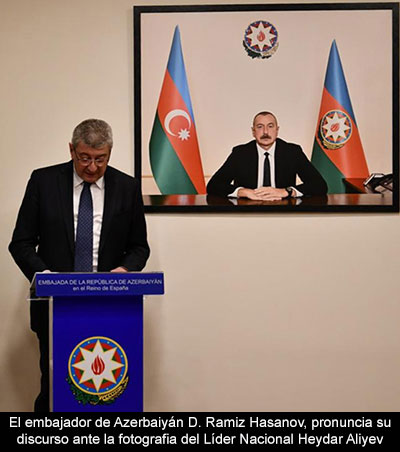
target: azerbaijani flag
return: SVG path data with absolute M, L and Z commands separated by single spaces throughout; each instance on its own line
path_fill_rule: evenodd
M 328 193 L 345 193 L 346 191 L 343 179 L 356 178 L 366 178 L 370 176 L 349 94 L 335 39 L 331 46 L 317 126 L 311 160 L 314 165 L 320 172 L 328 184 Z
M 194 119 L 181 46 L 179 27 L 176 26 L 171 49 L 150 140 L 150 163 L 155 180 L 162 194 L 205 194 L 206 190 Z

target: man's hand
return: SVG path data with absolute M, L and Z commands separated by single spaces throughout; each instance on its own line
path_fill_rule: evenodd
M 256 189 L 255 188 L 254 193 L 258 196 L 259 196 L 264 200 L 268 201 L 279 200 L 284 198 L 288 196 L 288 192 L 285 189 L 269 187 L 261 187 Z
M 111 270 L 111 272 L 120 273 L 125 273 L 129 271 L 124 267 L 118 267 L 116 268 Z
M 242 188 L 238 190 L 237 196 L 240 198 L 247 198 L 252 200 L 261 201 L 262 199 L 261 197 L 256 195 L 255 192 L 255 190 L 246 188 Z
M 245 197 L 252 200 L 267 201 L 273 201 L 280 200 L 288 196 L 288 192 L 284 189 L 275 188 L 271 187 L 261 187 L 256 189 L 251 189 L 243 188 L 238 191 L 238 197 Z

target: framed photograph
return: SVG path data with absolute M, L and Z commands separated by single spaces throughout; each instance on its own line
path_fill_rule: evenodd
M 134 114 L 135 176 L 141 179 L 145 211 L 153 212 L 399 212 L 399 3 L 355 3 L 171 6 L 134 6 Z

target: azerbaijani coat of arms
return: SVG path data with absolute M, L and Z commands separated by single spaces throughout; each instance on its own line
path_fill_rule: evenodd
M 275 53 L 279 46 L 278 39 L 278 32 L 275 26 L 269 22 L 261 20 L 258 20 L 250 24 L 245 31 L 243 45 L 246 51 L 251 58 L 260 58 L 264 59 L 269 58 Z
M 85 404 L 89 403 L 94 405 L 101 404 L 109 404 L 114 402 L 124 391 L 128 383 L 129 378 L 127 374 L 128 370 L 128 364 L 126 355 L 122 347 L 116 342 L 110 338 L 98 336 L 85 339 L 74 348 L 69 358 L 68 367 L 69 374 L 67 380 L 74 395 L 78 402 Z
M 332 150 L 341 148 L 347 143 L 351 136 L 352 132 L 352 123 L 350 117 L 343 111 L 337 109 L 328 111 L 322 118 L 320 122 L 318 134 L 321 142 L 326 149 Z

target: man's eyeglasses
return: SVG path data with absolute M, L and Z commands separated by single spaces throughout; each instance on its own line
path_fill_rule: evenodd
M 82 166 L 89 166 L 93 161 L 97 167 L 100 167 L 107 163 L 109 159 L 109 157 L 100 157 L 96 158 L 82 157 L 79 156 L 75 149 L 73 149 L 75 153 L 77 159 Z

